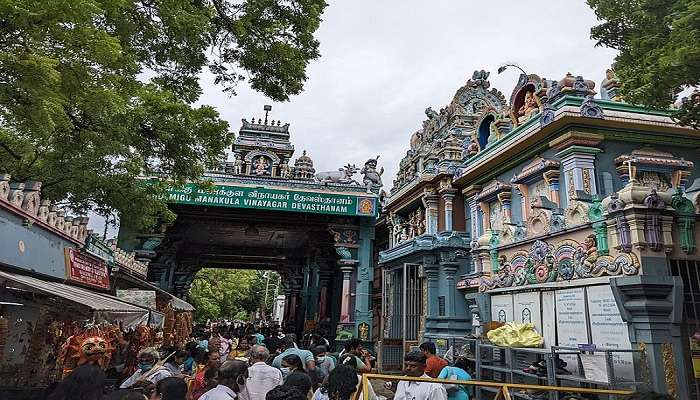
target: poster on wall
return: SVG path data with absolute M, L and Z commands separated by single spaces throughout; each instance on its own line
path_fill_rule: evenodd
M 513 322 L 514 320 L 513 295 L 507 294 L 509 295 L 496 295 L 491 297 L 491 317 L 492 321 L 496 321 L 504 323 L 507 322 Z
M 559 346 L 576 348 L 580 344 L 586 344 L 590 343 L 588 332 L 588 316 L 586 310 L 585 293 L 584 288 L 571 288 L 556 291 L 557 333 L 557 341 Z M 567 363 L 566 369 L 572 372 L 578 372 L 577 359 L 575 356 L 561 356 L 561 359 Z
M 519 323 L 532 323 L 538 333 L 542 334 L 541 305 L 540 296 L 539 292 L 526 292 L 524 293 L 517 293 L 513 295 L 514 311 L 514 322 Z
M 542 314 L 542 335 L 544 339 L 544 347 L 547 348 L 557 345 L 556 334 L 556 316 L 555 295 L 555 291 L 545 291 L 541 292 L 542 306 L 541 312 Z
M 609 285 L 587 287 L 588 309 L 591 331 L 591 343 L 595 344 L 597 348 L 616 349 L 630 349 L 631 347 L 627 325 L 622 319 L 611 289 Z M 632 353 L 613 353 L 613 363 L 615 376 L 625 379 L 634 380 L 634 369 Z

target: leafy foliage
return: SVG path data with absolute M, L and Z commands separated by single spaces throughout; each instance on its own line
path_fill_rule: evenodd
M 213 268 L 204 268 L 197 273 L 189 293 L 189 300 L 196 309 L 196 318 L 198 322 L 204 322 L 208 319 L 224 318 L 233 319 L 247 319 L 263 306 L 267 279 L 262 271 L 248 270 L 233 270 Z M 278 278 L 276 274 L 272 273 L 267 297 L 266 312 L 271 313 L 273 301 L 276 295 L 276 285 Z
M 667 109 L 678 94 L 686 88 L 700 86 L 700 0 L 588 0 L 588 4 L 593 8 L 601 24 L 592 28 L 591 35 L 599 44 L 620 50 L 614 66 L 616 75 L 621 83 L 621 94 L 627 102 L 641 104 L 660 109 Z M 700 129 L 700 96 L 691 96 L 673 116 L 680 122 Z
M 232 140 L 227 124 L 211 106 L 192 106 L 202 93 L 197 76 L 208 67 L 225 90 L 235 95 L 235 85 L 249 75 L 251 86 L 276 100 L 284 100 L 302 90 L 309 61 L 319 56 L 318 43 L 313 36 L 326 3 L 322 0 L 172 0 L 0 0 L 0 172 L 11 173 L 16 180 L 36 180 L 44 182 L 44 194 L 78 211 L 94 208 L 106 215 L 117 209 L 122 220 L 131 220 L 141 226 L 152 224 L 156 217 L 173 218 L 160 198 L 168 185 L 197 179 L 207 167 L 213 165 Z M 168 177 L 162 184 L 150 186 L 134 184 L 140 175 Z

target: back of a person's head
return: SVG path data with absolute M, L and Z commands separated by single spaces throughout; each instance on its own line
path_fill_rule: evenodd
M 357 389 L 358 379 L 357 372 L 353 368 L 343 365 L 339 365 L 330 372 L 327 383 L 324 386 L 323 391 L 327 393 L 330 399 L 335 400 L 348 400 Z
M 160 395 L 162 400 L 185 400 L 187 393 L 187 385 L 183 379 L 178 377 L 167 377 L 157 382 L 156 387 L 156 393 Z
M 306 395 L 302 394 L 299 389 L 294 386 L 286 385 L 282 385 L 274 388 L 269 391 L 266 396 L 265 400 L 305 400 L 307 399 Z
M 284 355 L 283 360 L 284 362 L 298 369 L 303 369 L 303 364 L 300 357 L 298 355 L 294 354 L 289 354 L 285 356 Z
M 218 378 L 219 382 L 226 381 L 235 382 L 238 377 L 245 374 L 247 370 L 247 363 L 239 360 L 230 360 L 232 361 L 227 361 L 222 364 L 218 371 Z
M 346 342 L 344 347 L 345 349 L 345 351 L 351 351 L 355 349 L 361 345 L 361 341 L 360 340 L 356 338 L 352 338 Z
M 426 356 L 421 352 L 416 350 L 407 353 L 404 357 L 404 361 L 412 362 L 416 362 L 420 363 L 425 364 L 426 360 Z
M 142 392 L 132 389 L 119 389 L 104 396 L 101 400 L 147 400 L 147 398 Z
M 325 345 L 320 345 L 312 348 L 311 351 L 314 356 L 317 356 L 318 354 L 327 352 L 327 349 Z
M 284 382 L 284 386 L 291 386 L 296 387 L 305 397 L 312 388 L 312 382 L 310 378 L 306 373 L 299 371 L 295 371 L 287 376 Z
M 435 343 L 431 342 L 423 342 L 419 347 L 419 349 L 427 352 L 434 355 L 435 353 L 436 355 L 436 347 Z
M 295 347 L 294 346 L 294 342 L 293 338 L 289 335 L 285 335 L 278 343 L 278 347 L 284 350 Z
M 357 360 L 356 356 L 352 354 L 344 354 L 344 355 L 340 357 L 338 361 L 338 365 L 343 365 L 350 368 L 357 369 L 358 369 Z
M 104 388 L 104 383 L 106 376 L 104 372 L 99 366 L 92 364 L 85 364 L 77 367 L 61 382 L 57 386 L 55 390 L 49 398 L 51 400 L 68 400 L 78 398 L 89 400 L 98 400 L 102 396 L 102 392 Z

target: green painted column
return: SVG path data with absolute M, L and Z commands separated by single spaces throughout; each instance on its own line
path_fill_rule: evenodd
M 372 306 L 371 302 L 372 292 L 373 270 L 373 258 L 372 254 L 374 235 L 374 231 L 373 220 L 369 218 L 362 218 L 360 223 L 358 257 L 358 268 L 355 301 L 355 333 L 357 337 L 364 341 L 369 341 L 372 337 Z
M 306 320 L 312 320 L 317 321 L 317 317 L 319 301 L 319 265 L 314 261 L 309 266 L 307 295 Z
M 302 330 L 304 326 L 304 321 L 309 318 L 308 310 L 309 300 L 309 295 L 310 267 L 307 262 L 302 268 L 302 272 L 301 279 L 302 281 L 300 297 L 301 297 L 301 303 L 299 308 L 300 312 L 299 316 L 302 322 L 301 324 Z

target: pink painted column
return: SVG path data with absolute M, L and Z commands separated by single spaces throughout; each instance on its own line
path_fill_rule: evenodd
M 340 267 L 341 271 L 343 275 L 343 281 L 341 299 L 341 308 L 340 323 L 349 323 L 351 320 L 351 315 L 350 306 L 351 300 L 350 287 L 351 281 L 350 283 L 351 276 L 354 266 L 353 264 L 345 264 Z M 352 261 L 350 260 L 341 260 L 341 262 L 345 261 Z

